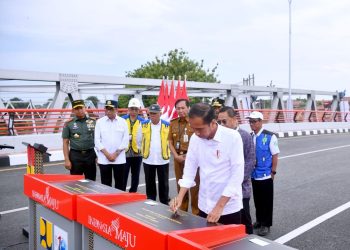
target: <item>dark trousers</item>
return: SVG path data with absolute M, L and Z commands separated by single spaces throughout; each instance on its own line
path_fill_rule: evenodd
M 70 169 L 70 174 L 75 175 L 82 175 L 84 174 L 86 179 L 89 179 L 95 181 L 96 179 L 96 155 L 94 150 L 92 149 L 81 151 L 71 149 L 69 153 L 69 158 L 71 162 L 72 166 L 71 171 Z
M 140 156 L 136 157 L 127 157 L 126 160 L 125 168 L 124 173 L 124 186 L 125 184 L 124 190 L 126 190 L 126 186 L 128 181 L 128 177 L 130 169 L 131 169 L 131 186 L 129 190 L 129 192 L 137 192 L 139 181 L 140 169 L 142 161 L 142 157 Z
M 101 177 L 101 183 L 105 185 L 112 186 L 112 171 L 113 173 L 115 184 L 115 188 L 125 191 L 124 186 L 124 172 L 125 164 L 109 164 L 103 165 L 105 164 L 99 164 L 100 171 Z
M 159 201 L 164 204 L 168 205 L 169 197 L 169 165 L 168 163 L 163 165 L 152 165 L 144 163 L 143 162 L 145 176 L 146 188 L 146 192 L 147 198 L 152 200 L 156 200 L 157 195 L 156 180 L 156 172 L 158 176 L 158 183 Z
M 260 223 L 262 227 L 263 226 L 269 227 L 272 226 L 273 210 L 273 181 L 270 177 L 270 179 L 262 180 L 256 180 L 252 179 L 252 184 L 254 201 L 256 210 L 256 222 Z
M 197 173 L 195 178 L 196 186 L 191 188 L 190 188 L 189 192 L 187 192 L 183 198 L 182 203 L 180 207 L 180 209 L 184 211 L 188 211 L 189 203 L 189 195 L 190 193 L 191 206 L 191 210 L 192 214 L 197 215 L 198 215 L 199 211 L 198 206 L 198 197 L 200 181 L 199 174 L 199 169 L 197 169 Z M 177 186 L 177 190 L 179 193 L 180 187 L 178 183 L 179 179 L 181 179 L 183 175 L 184 163 L 178 163 L 178 162 L 174 160 L 174 169 L 176 180 Z
M 219 220 L 218 223 L 225 224 L 223 225 L 234 224 L 241 224 L 241 211 L 238 211 L 238 212 L 225 215 L 222 215 Z M 204 213 L 203 211 L 199 210 L 199 214 L 198 214 L 200 217 L 207 218 L 208 214 Z
M 243 208 L 241 211 L 241 223 L 245 225 L 246 229 L 246 233 L 249 234 L 253 234 L 253 229 L 251 217 L 250 212 L 250 206 L 249 204 L 250 198 L 243 198 Z

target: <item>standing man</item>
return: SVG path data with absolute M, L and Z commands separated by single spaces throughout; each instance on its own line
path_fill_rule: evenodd
M 75 175 L 80 175 L 84 174 L 86 179 L 96 180 L 96 155 L 94 149 L 94 133 L 96 121 L 93 119 L 86 116 L 85 104 L 83 100 L 76 100 L 72 102 L 72 112 L 74 113 L 75 117 L 65 123 L 62 133 L 63 143 L 63 150 L 65 162 L 64 165 L 67 170 L 70 170 L 70 174 Z
M 105 111 L 106 115 L 97 121 L 95 131 L 95 143 L 98 154 L 98 162 L 100 170 L 102 184 L 112 186 L 112 171 L 115 183 L 115 188 L 125 191 L 124 184 L 124 170 L 126 161 L 125 150 L 128 147 L 129 139 L 128 127 L 126 121 L 122 118 L 117 116 L 118 101 L 113 100 L 107 100 L 105 104 Z
M 237 114 L 232 107 L 223 107 L 219 112 L 217 122 L 221 125 L 238 131 L 241 136 L 243 142 L 244 158 L 244 177 L 242 185 L 243 199 L 243 208 L 241 211 L 241 223 L 245 225 L 247 234 L 252 234 L 253 232 L 252 222 L 250 214 L 250 208 L 249 204 L 251 193 L 251 174 L 254 168 L 255 164 L 255 149 L 253 140 L 250 134 L 246 131 L 240 128 L 239 127 L 237 118 Z
M 131 186 L 128 192 L 137 192 L 138 187 L 139 183 L 140 167 L 142 162 L 142 156 L 141 151 L 137 144 L 137 135 L 139 128 L 144 120 L 141 116 L 138 115 L 141 107 L 140 101 L 136 98 L 131 98 L 128 104 L 128 114 L 123 116 L 126 121 L 128 126 L 129 140 L 129 145 L 126 154 L 126 166 L 124 172 L 124 190 L 126 190 L 127 181 L 128 181 L 129 170 L 131 169 Z
M 214 101 L 211 106 L 212 106 L 215 112 L 215 114 L 216 118 L 217 118 L 219 111 L 222 107 L 222 104 L 218 101 Z
M 180 187 L 177 181 L 182 178 L 183 174 L 183 170 L 189 143 L 191 137 L 193 133 L 189 123 L 189 119 L 188 115 L 189 109 L 189 101 L 186 99 L 180 99 L 175 102 L 175 106 L 177 113 L 179 117 L 174 119 L 170 123 L 170 127 L 169 138 L 168 136 L 170 150 L 174 157 L 174 169 L 176 178 L 177 186 L 177 190 L 179 193 Z M 198 206 L 199 177 L 199 176 L 198 170 L 195 179 L 196 185 L 189 190 L 191 191 L 186 193 L 181 204 L 180 209 L 184 211 L 188 211 L 189 201 L 189 193 L 191 197 L 191 210 L 194 215 L 198 215 L 199 211 Z
M 237 131 L 218 125 L 215 119 L 215 114 L 214 110 L 210 105 L 202 103 L 197 103 L 192 106 L 189 112 L 189 121 L 194 133 L 190 141 L 185 163 L 184 173 L 183 178 L 179 180 L 180 190 L 179 194 L 170 202 L 171 210 L 176 211 L 182 203 L 183 198 L 189 189 L 195 185 L 195 177 L 199 166 L 199 171 L 201 184 L 199 190 L 199 197 L 198 206 L 200 210 L 199 216 L 207 218 L 207 222 L 227 224 L 240 224 L 241 220 L 240 211 L 242 208 L 242 184 L 244 172 L 244 163 L 242 139 Z
M 252 130 L 253 139 L 256 147 L 256 161 L 255 168 L 252 174 L 252 180 L 253 194 L 256 211 L 256 221 L 253 226 L 256 229 L 258 229 L 258 235 L 265 236 L 270 232 L 270 227 L 272 226 L 273 210 L 273 182 L 277 167 L 279 150 L 277 136 L 273 133 L 263 129 L 262 125 L 263 123 L 263 114 L 254 110 L 248 117 L 250 126 Z
M 158 176 L 158 185 L 159 199 L 161 203 L 168 205 L 169 197 L 169 164 L 170 152 L 168 142 L 169 126 L 168 122 L 160 119 L 161 114 L 161 110 L 160 106 L 156 104 L 152 104 L 149 109 L 150 120 L 143 121 L 138 133 L 138 142 L 140 143 L 142 137 L 142 145 L 143 163 L 145 175 L 146 190 L 147 199 L 156 200 L 157 195 L 156 180 L 156 173 Z

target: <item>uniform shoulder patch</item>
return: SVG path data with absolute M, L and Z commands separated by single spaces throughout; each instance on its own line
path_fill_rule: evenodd
M 262 132 L 262 133 L 266 134 L 271 135 L 271 136 L 275 134 L 275 133 L 272 132 L 264 129 Z
M 70 119 L 65 121 L 66 125 L 67 124 L 72 121 L 74 120 L 74 118 L 70 118 Z
M 169 126 L 171 124 L 167 121 L 163 120 L 161 120 L 161 124 L 162 123 L 167 126 Z
M 177 118 L 173 118 L 170 122 L 175 121 L 180 119 L 180 117 L 175 117 Z

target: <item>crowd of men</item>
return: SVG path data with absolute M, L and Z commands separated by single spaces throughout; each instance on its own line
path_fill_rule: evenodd
M 211 105 L 203 103 L 195 103 L 191 108 L 187 99 L 176 100 L 175 107 L 178 117 L 169 122 L 161 119 L 161 107 L 157 104 L 152 104 L 148 109 L 148 118 L 140 116 L 141 103 L 137 98 L 131 98 L 128 104 L 128 114 L 118 117 L 118 101 L 108 99 L 105 104 L 105 115 L 97 121 L 87 116 L 83 99 L 72 101 L 73 118 L 66 122 L 62 133 L 65 167 L 72 174 L 84 174 L 87 179 L 96 180 L 96 162 L 99 167 L 102 184 L 112 186 L 113 178 L 115 188 L 126 191 L 129 173 L 131 172 L 131 184 L 129 192 L 137 192 L 141 167 L 143 163 L 147 199 L 157 200 L 157 192 L 161 203 L 169 205 L 173 212 L 190 210 L 193 214 L 206 218 L 209 223 L 236 224 L 245 224 L 247 234 L 252 234 L 255 228 L 258 235 L 265 236 L 269 233 L 273 216 L 273 181 L 276 174 L 279 150 L 277 138 L 275 134 L 263 128 L 263 114 L 257 111 L 252 111 L 248 117 L 251 133 L 239 127 L 238 114 L 232 107 L 226 107 L 216 100 Z M 170 200 L 169 193 L 169 165 L 172 154 L 178 195 Z M 249 206 L 251 194 L 253 194 L 256 214 L 256 221 L 252 223 Z M 155 182 L 158 178 L 158 190 Z

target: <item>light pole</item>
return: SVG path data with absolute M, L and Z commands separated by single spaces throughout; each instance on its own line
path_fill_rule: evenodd
M 291 38 L 292 34 L 291 19 L 291 8 L 292 0 L 288 0 L 289 4 L 289 82 L 289 93 L 288 104 L 288 108 L 289 110 L 293 110 L 292 100 L 291 95 Z

